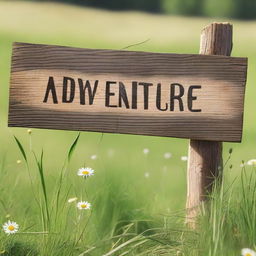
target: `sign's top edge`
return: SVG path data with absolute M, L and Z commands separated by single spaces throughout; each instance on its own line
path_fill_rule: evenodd
M 51 47 L 57 47 L 65 49 L 87 50 L 98 52 L 104 51 L 115 52 L 129 53 L 146 54 L 168 55 L 173 56 L 181 56 L 179 55 L 188 56 L 198 56 L 207 58 L 220 59 L 220 58 L 225 59 L 240 59 L 240 60 L 245 62 L 246 66 L 248 63 L 248 57 L 239 57 L 220 55 L 209 55 L 190 53 L 176 53 L 162 52 L 158 52 L 138 51 L 134 51 L 122 49 L 107 49 L 103 48 L 101 49 L 89 48 L 66 46 L 51 44 L 32 43 L 22 42 L 13 42 L 13 49 L 24 46 L 32 46 Z

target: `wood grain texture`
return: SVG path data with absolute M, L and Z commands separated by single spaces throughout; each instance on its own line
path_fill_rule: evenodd
M 223 164 L 222 157 L 222 142 L 217 142 L 195 140 L 191 140 L 189 147 L 189 154 L 187 176 L 187 201 L 186 205 L 187 211 L 186 222 L 190 227 L 195 228 L 196 224 L 196 219 L 200 210 L 200 204 L 209 197 L 207 197 L 212 190 L 213 183 L 217 181 L 217 178 L 221 179 L 222 169 Z M 200 54 L 206 54 L 225 55 L 230 56 L 232 49 L 232 25 L 225 23 L 214 23 L 204 28 L 201 34 L 200 49 Z
M 218 141 L 229 141 L 236 142 L 241 140 L 243 120 L 244 95 L 246 79 L 247 59 L 222 56 L 215 56 L 184 54 L 171 54 L 105 50 L 95 50 L 56 46 L 15 43 L 13 49 L 10 94 L 9 117 L 9 126 L 89 131 L 135 134 L 174 137 Z M 81 105 L 79 86 L 79 79 L 85 83 L 87 79 L 92 85 L 97 79 L 98 85 L 93 104 L 89 106 L 87 95 L 85 95 L 86 103 Z M 70 103 L 61 102 L 63 91 L 63 77 L 73 78 L 75 84 L 74 100 Z M 173 100 L 174 108 L 171 112 L 171 91 L 170 85 L 174 83 L 180 83 L 185 91 L 181 101 L 185 108 L 180 112 L 179 100 Z M 52 98 L 48 98 L 47 102 L 43 102 L 45 95 L 49 77 L 53 77 L 59 104 L 54 104 Z M 199 85 L 200 89 L 194 90 L 193 108 L 202 110 L 200 112 L 191 112 L 188 106 L 190 86 Z M 119 96 L 124 94 L 119 87 L 120 81 L 124 85 L 129 105 L 128 109 L 122 101 L 122 106 L 118 108 Z M 108 81 L 116 82 L 111 87 L 110 105 L 118 107 L 106 107 L 106 85 Z M 136 109 L 131 107 L 134 95 L 133 82 L 138 82 Z M 150 83 L 148 96 L 148 105 L 145 109 L 145 88 L 139 83 Z M 164 108 L 168 103 L 166 112 L 158 110 L 156 101 L 160 98 L 157 89 L 161 83 L 160 107 Z

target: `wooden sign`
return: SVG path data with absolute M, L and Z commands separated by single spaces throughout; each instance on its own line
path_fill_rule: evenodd
M 141 52 L 83 49 L 57 46 L 15 43 L 13 49 L 10 96 L 9 117 L 9 126 L 105 132 L 162 136 L 218 141 L 230 141 L 237 142 L 241 141 L 243 121 L 243 112 L 247 65 L 247 59 L 234 57 L 184 54 L 168 54 Z

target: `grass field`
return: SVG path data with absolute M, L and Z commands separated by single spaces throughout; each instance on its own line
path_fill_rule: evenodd
M 13 256 L 34 255 L 48 256 L 55 255 L 191 255 L 231 255 L 239 255 L 242 247 L 254 247 L 256 239 L 255 171 L 252 167 L 240 168 L 241 161 L 256 158 L 256 124 L 255 120 L 256 94 L 256 22 L 231 21 L 234 26 L 234 41 L 233 56 L 249 56 L 248 81 L 246 95 L 243 142 L 239 144 L 224 143 L 224 160 L 229 158 L 229 148 L 233 147 L 233 153 L 225 169 L 225 184 L 220 193 L 214 193 L 212 203 L 204 209 L 198 230 L 190 231 L 183 225 L 186 190 L 186 162 L 181 160 L 181 156 L 187 156 L 188 140 L 141 136 L 105 134 L 82 132 L 74 147 L 70 147 L 77 136 L 77 132 L 42 130 L 33 129 L 32 134 L 28 134 L 27 129 L 11 129 L 7 127 L 9 78 L 10 70 L 11 46 L 13 41 L 51 44 L 90 48 L 119 49 L 142 42 L 147 42 L 128 48 L 133 50 L 180 53 L 198 53 L 201 29 L 214 20 L 203 18 L 174 17 L 133 12 L 114 12 L 90 9 L 59 4 L 6 1 L 0 1 L 0 146 L 0 214 L 2 224 L 9 219 L 17 222 L 20 226 L 19 233 L 7 237 L 2 231 L 0 237 L 0 254 Z M 68 203 L 68 199 L 75 197 L 92 202 L 92 210 L 82 211 L 76 210 L 76 202 Z M 83 166 L 89 166 L 95 169 L 95 175 L 85 180 L 77 176 L 77 170 Z M 13 136 L 17 137 L 25 151 L 24 156 Z M 171 158 L 163 157 L 166 152 L 173 154 Z M 145 148 L 150 149 L 148 154 L 142 153 Z M 91 155 L 97 155 L 97 159 L 92 159 Z M 233 185 L 232 180 L 239 177 Z

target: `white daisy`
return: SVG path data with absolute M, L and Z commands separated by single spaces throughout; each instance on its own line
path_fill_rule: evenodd
M 4 232 L 9 235 L 12 234 L 16 233 L 18 231 L 19 227 L 19 225 L 15 222 L 8 220 L 5 224 L 4 222 L 3 228 Z
M 167 152 L 164 154 L 164 158 L 167 159 L 171 158 L 172 156 L 173 155 L 169 152 Z
M 149 149 L 148 148 L 144 148 L 143 151 L 143 152 L 146 156 L 149 152 Z
M 182 156 L 181 159 L 183 161 L 187 161 L 188 159 L 188 157 L 186 156 Z
M 242 248 L 241 254 L 242 252 L 242 256 L 256 256 L 256 252 L 248 248 L 244 248 L 243 250 Z
M 78 176 L 82 176 L 87 178 L 88 177 L 94 175 L 94 170 L 91 168 L 88 167 L 84 168 L 80 168 L 77 173 Z
M 115 153 L 116 152 L 112 149 L 109 149 L 108 152 L 108 157 L 113 157 Z
M 145 172 L 144 175 L 145 178 L 149 178 L 150 175 L 149 172 Z
M 97 159 L 97 155 L 92 155 L 91 158 L 92 160 L 96 160 Z
M 79 198 L 76 197 L 68 199 L 68 203 L 76 202 L 75 201 Z
M 77 208 L 81 210 L 86 210 L 91 208 L 91 204 L 89 202 L 85 201 L 81 201 L 77 203 Z
M 256 166 L 256 159 L 252 159 L 248 161 L 247 164 L 247 165 Z

